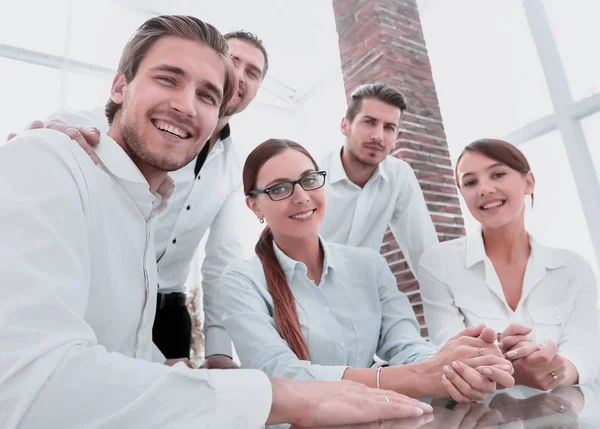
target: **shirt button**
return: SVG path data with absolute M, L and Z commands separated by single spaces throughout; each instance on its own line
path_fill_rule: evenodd
M 176 244 L 176 240 L 177 242 L 176 238 L 171 241 L 173 242 L 171 243 Z
M 341 341 L 338 343 L 338 344 L 340 348 L 344 348 L 345 347 L 345 343 Z
M 562 316 L 557 316 L 557 320 L 562 321 L 563 317 L 562 319 Z
M 189 211 L 191 209 L 191 205 L 189 205 L 185 208 Z
M 201 176 L 199 174 L 197 177 L 197 180 L 200 180 Z

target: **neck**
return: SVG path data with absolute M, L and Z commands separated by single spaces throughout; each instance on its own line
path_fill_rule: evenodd
M 342 149 L 341 157 L 342 165 L 349 180 L 358 186 L 363 188 L 372 176 L 377 166 L 368 165 L 358 160 L 350 151 L 347 142 Z
M 211 136 L 209 142 L 210 145 L 209 150 L 211 150 L 219 139 L 222 131 L 228 123 L 231 118 L 231 116 L 224 116 L 218 120 L 215 130 Z
M 528 258 L 531 251 L 529 237 L 525 228 L 523 218 L 521 218 L 497 228 L 483 228 L 482 231 L 484 244 L 487 255 L 492 259 L 500 260 L 509 263 Z
M 279 235 L 274 233 L 274 240 L 278 247 L 289 257 L 294 260 L 305 264 L 309 273 L 309 277 L 317 283 L 320 281 L 322 272 L 324 255 L 317 235 L 307 238 L 298 239 Z
M 120 131 L 119 122 L 116 115 L 107 134 L 110 137 L 125 151 L 140 171 L 148 183 L 150 192 L 155 193 L 167 175 L 167 172 L 154 167 L 140 159 L 129 147 L 125 142 Z

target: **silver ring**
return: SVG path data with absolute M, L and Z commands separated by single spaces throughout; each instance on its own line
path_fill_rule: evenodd
M 482 347 L 479 347 L 478 350 L 479 355 L 482 356 L 484 355 Z
M 560 411 L 561 413 L 565 411 L 566 407 L 564 405 L 560 405 Z
M 387 400 L 385 401 L 389 403 L 390 402 L 390 398 L 389 400 L 388 396 L 384 395 L 384 399 Z
M 550 375 L 553 377 L 554 380 L 556 380 L 558 379 L 558 376 L 553 372 L 552 371 Z

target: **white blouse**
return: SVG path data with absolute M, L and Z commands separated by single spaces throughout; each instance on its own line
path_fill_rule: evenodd
M 600 336 L 597 303 L 597 289 L 595 275 L 586 260 L 575 252 L 543 246 L 530 237 L 531 253 L 525 272 L 521 299 L 514 312 L 507 304 L 501 283 L 492 263 L 486 254 L 481 233 L 441 243 L 427 250 L 419 262 L 419 277 L 426 321 L 432 343 L 439 345 L 466 327 L 483 323 L 500 333 L 510 324 L 516 323 L 532 327 L 531 339 L 540 345 L 552 340 L 558 344 L 560 354 L 574 364 L 578 371 L 580 383 L 597 379 L 599 372 L 598 356 Z

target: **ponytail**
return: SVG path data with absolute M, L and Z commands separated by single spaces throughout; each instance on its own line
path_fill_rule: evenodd
M 274 313 L 274 317 L 277 330 L 293 351 L 300 360 L 309 360 L 308 349 L 301 330 L 294 297 L 285 277 L 284 273 L 276 257 L 273 247 L 273 235 L 271 229 L 267 226 L 263 231 L 255 247 L 255 251 L 262 264 L 269 292 L 273 299 Z

